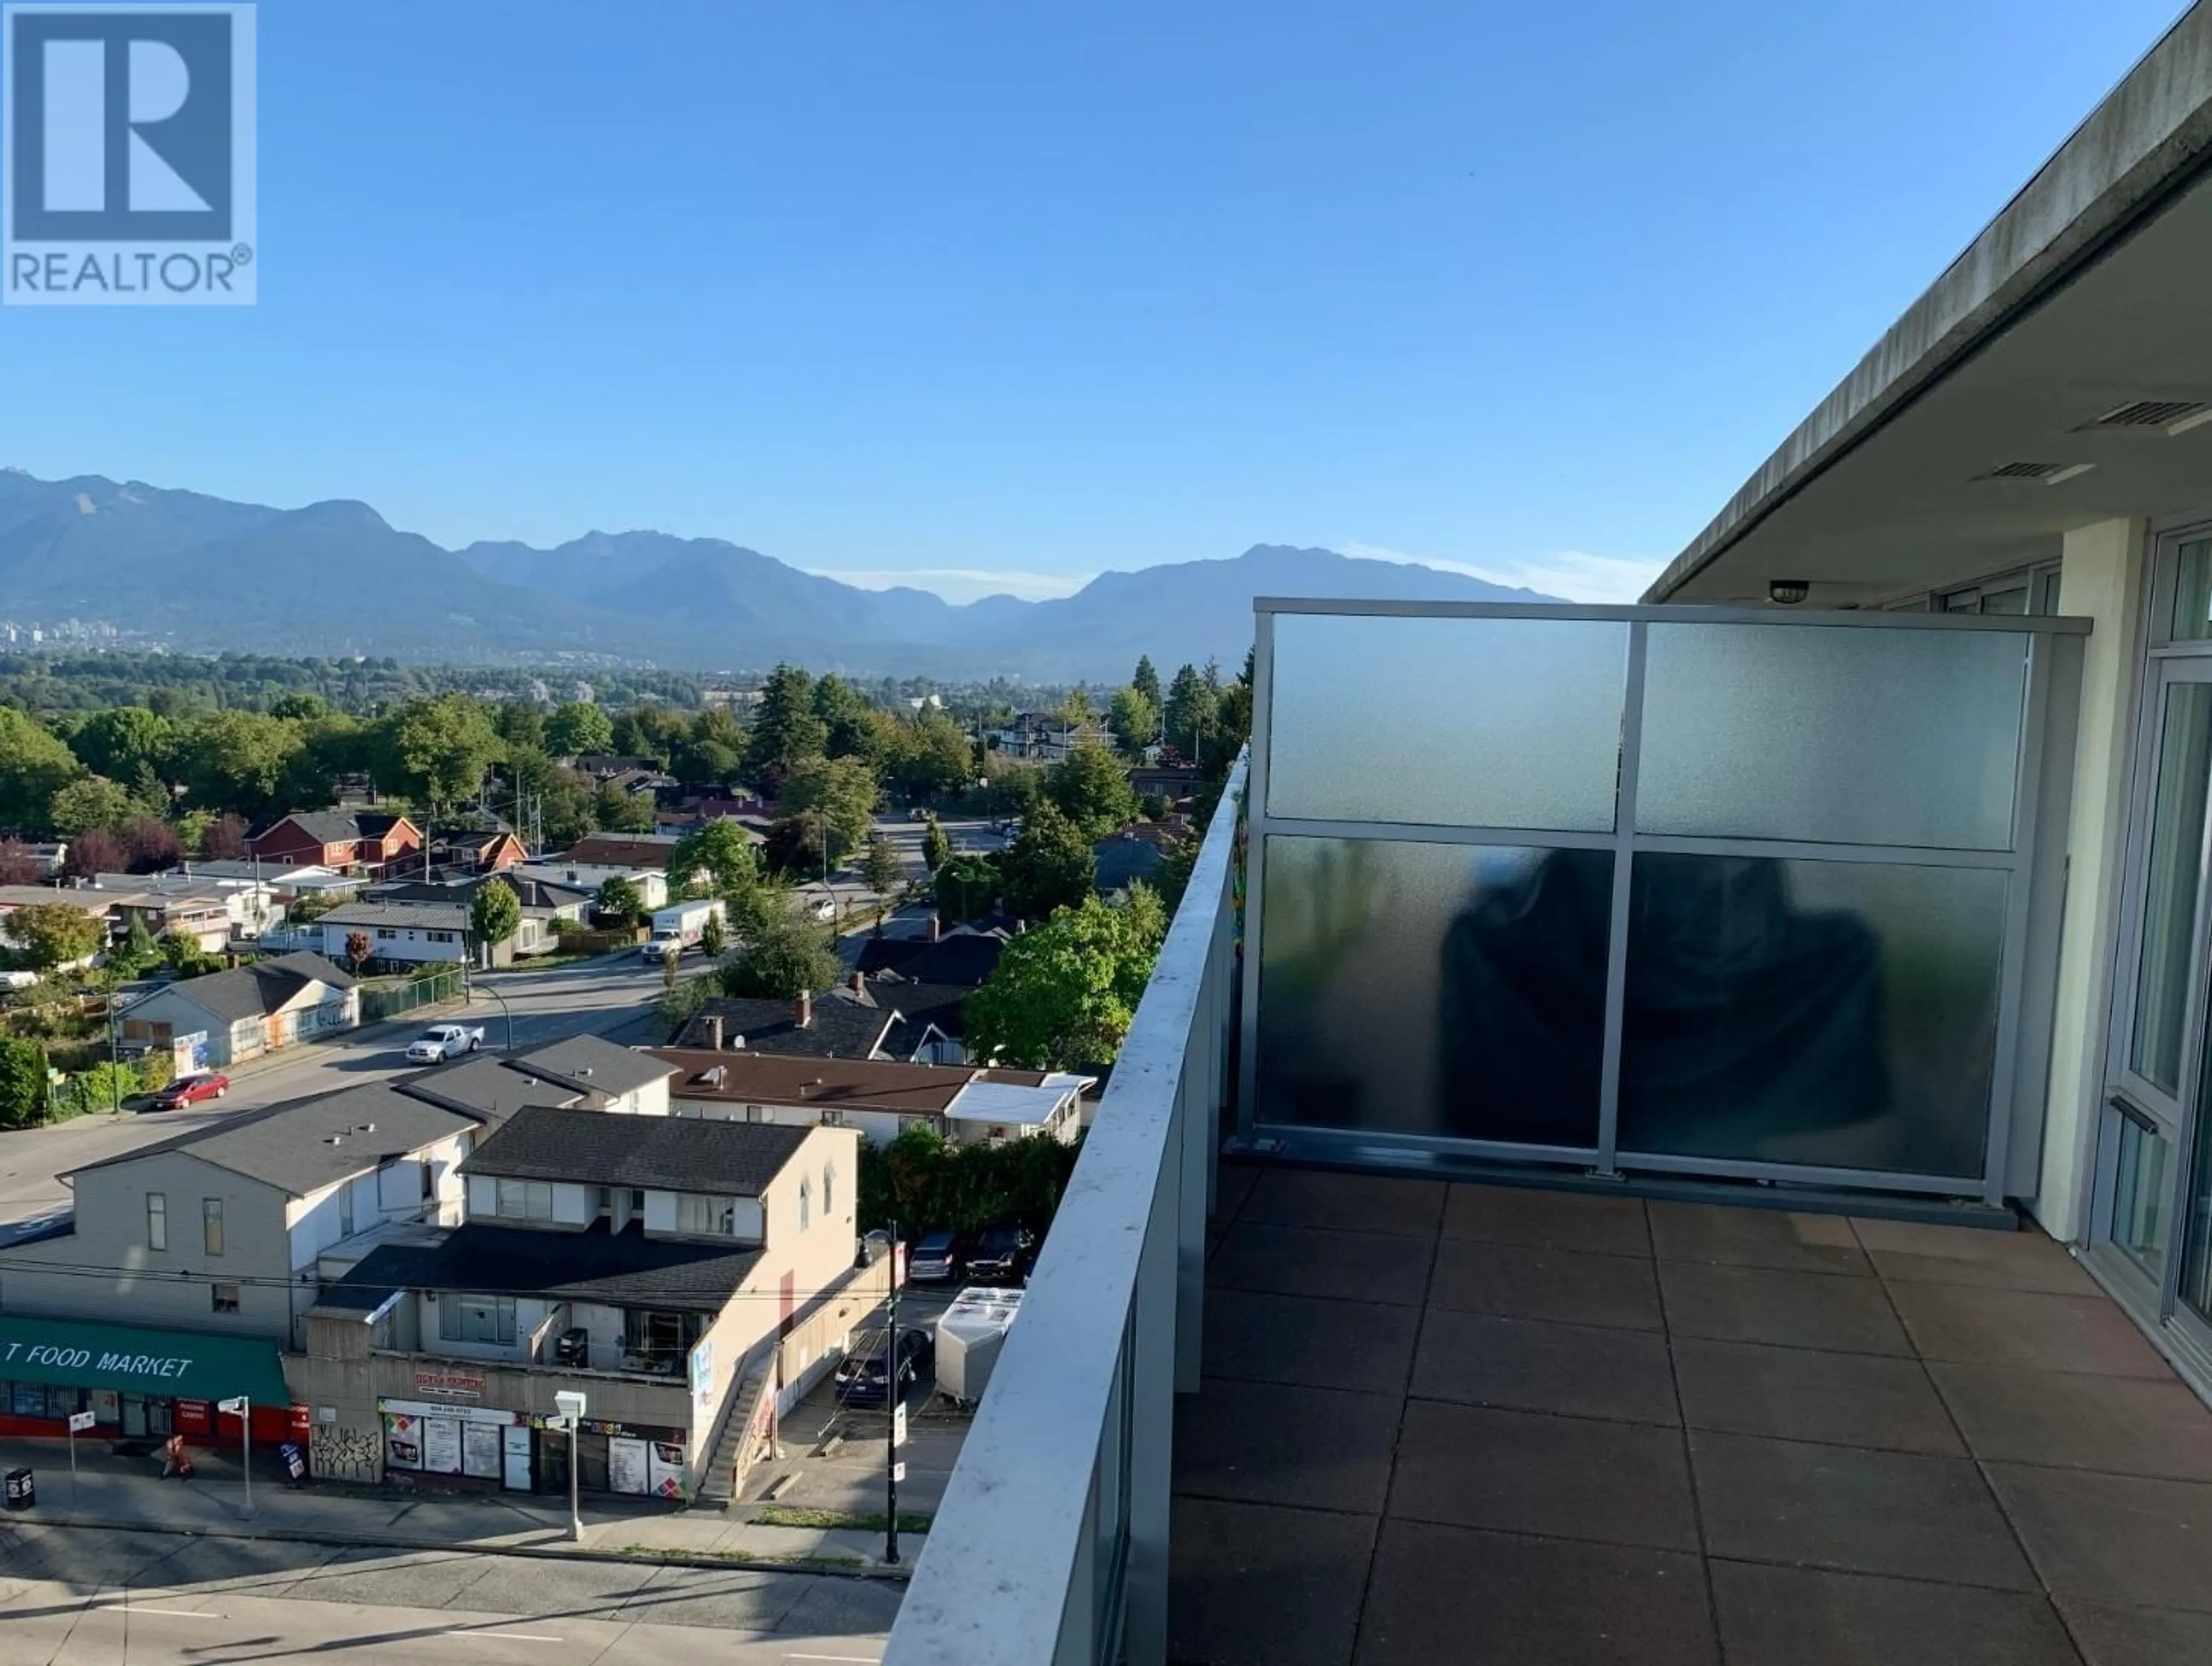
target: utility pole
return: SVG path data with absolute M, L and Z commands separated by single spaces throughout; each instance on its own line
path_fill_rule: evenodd
M 890 1287 L 886 1302 L 887 1329 L 885 1357 L 887 1395 L 887 1513 L 885 1564 L 895 1566 L 899 1564 L 897 1487 L 904 1466 L 897 1455 L 905 1438 L 904 1402 L 900 1378 L 900 1354 L 897 1321 L 898 1301 L 905 1269 L 905 1248 L 900 1238 L 897 1221 L 891 1221 L 892 1267 Z

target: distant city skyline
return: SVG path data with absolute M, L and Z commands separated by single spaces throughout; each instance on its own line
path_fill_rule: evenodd
M 347 496 L 449 548 L 486 538 L 556 545 L 594 528 L 723 538 L 852 584 L 1038 597 L 1070 593 L 1099 572 L 1231 555 L 1265 542 L 1412 560 L 1583 601 L 1632 598 L 2005 202 L 2172 19 L 2174 0 L 1865 0 L 1842 13 L 1717 0 L 1684 14 L 1606 0 L 1567 14 L 1499 6 L 1231 0 L 1199 10 L 1151 0 L 1079 12 L 979 0 L 935 8 L 665 0 L 641 15 L 575 3 L 338 6 L 262 0 L 259 32 L 260 305 L 227 312 L 0 309 L 0 459 L 47 478 L 92 472 L 283 506 Z

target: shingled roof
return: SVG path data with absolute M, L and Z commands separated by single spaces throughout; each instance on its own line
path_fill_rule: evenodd
M 815 1131 L 807 1127 L 532 1106 L 520 1110 L 460 1164 L 461 1172 L 471 1175 L 746 1196 L 758 1196 Z
M 177 982 L 165 992 L 186 999 L 210 1015 L 231 1021 L 278 1014 L 307 987 L 318 983 L 342 991 L 352 988 L 356 980 L 323 956 L 307 951 L 300 951 Z
M 420 1289 L 492 1294 L 539 1295 L 585 1301 L 714 1312 L 744 1284 L 764 1251 L 757 1245 L 647 1237 L 636 1227 L 611 1233 L 602 1223 L 577 1232 L 471 1223 L 457 1228 L 436 1245 L 387 1245 L 374 1249 L 336 1287 L 336 1291 Z M 560 1111 L 562 1117 L 593 1114 Z

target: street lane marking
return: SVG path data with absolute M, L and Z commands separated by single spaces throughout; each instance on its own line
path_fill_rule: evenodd
M 94 1606 L 106 1611 L 211 1621 L 222 1621 L 227 1615 L 203 1611 L 167 1609 L 122 1602 L 97 1602 Z
M 448 1628 L 443 1634 L 452 1636 L 507 1640 L 557 1643 L 564 1641 L 561 1636 L 544 1634 L 520 1633 L 471 1628 Z
M 793 1661 L 847 1663 L 848 1666 L 878 1666 L 880 1657 L 850 1657 L 798 1653 L 786 1654 L 785 1659 Z

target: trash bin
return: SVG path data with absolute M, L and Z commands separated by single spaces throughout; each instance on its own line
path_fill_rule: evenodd
M 31 1508 L 35 1503 L 35 1488 L 33 1471 L 27 1467 L 20 1467 L 8 1471 L 4 1477 L 4 1505 L 8 1510 L 22 1510 Z

